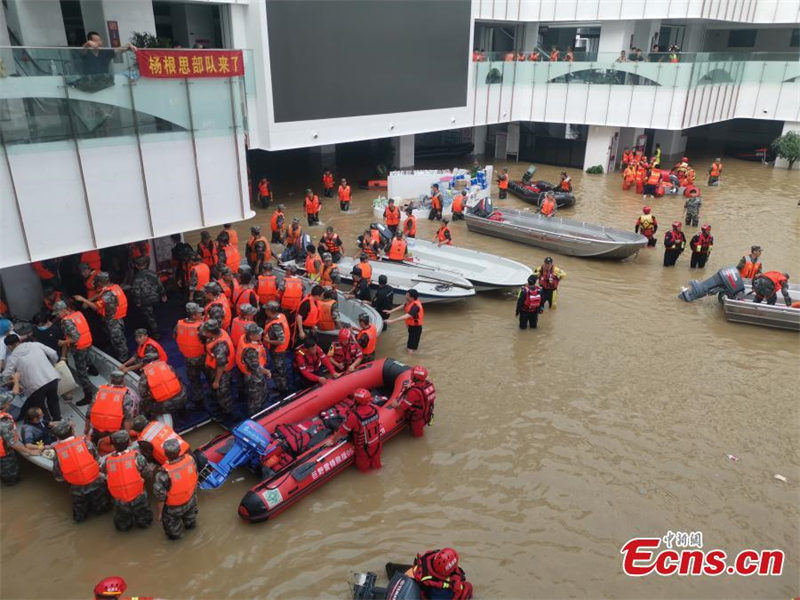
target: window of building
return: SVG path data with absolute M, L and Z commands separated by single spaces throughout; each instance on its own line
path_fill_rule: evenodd
M 795 48 L 800 46 L 800 28 L 796 28 L 792 30 L 790 42 L 790 47 Z
M 757 30 L 753 29 L 741 29 L 737 30 L 730 30 L 728 38 L 728 47 L 754 47 L 756 38 Z

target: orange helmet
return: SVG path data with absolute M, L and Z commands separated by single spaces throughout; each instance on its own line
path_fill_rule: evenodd
M 441 579 L 446 579 L 455 571 L 458 566 L 458 562 L 459 558 L 457 552 L 451 548 L 445 548 L 438 551 L 431 561 L 431 569 L 435 575 Z
M 357 404 L 361 405 L 365 405 L 370 403 L 372 399 L 372 395 L 367 389 L 363 388 L 358 388 L 354 393 L 354 399 Z
M 674 221 L 672 224 L 672 228 L 675 229 L 680 229 L 681 227 L 681 222 L 679 221 Z
M 94 587 L 95 599 L 118 598 L 127 589 L 127 585 L 124 579 L 118 576 L 111 576 L 102 580 Z
M 709 224 L 703 224 L 701 228 L 701 231 L 707 232 L 710 231 L 711 227 Z
M 412 371 L 412 378 L 417 381 L 423 381 L 427 379 L 428 375 L 428 370 L 422 366 L 415 366 Z
M 647 206 L 643 207 L 643 213 L 646 214 L 646 215 L 651 213 L 651 208 L 650 206 Z
M 344 344 L 349 342 L 351 339 L 351 330 L 345 327 L 342 327 L 339 331 L 338 338 L 340 343 Z

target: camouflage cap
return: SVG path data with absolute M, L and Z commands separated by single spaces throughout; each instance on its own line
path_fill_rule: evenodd
M 278 313 L 280 310 L 280 306 L 278 302 L 273 300 L 274 301 L 270 301 L 265 305 L 265 309 L 269 312 L 274 313 Z
M 215 319 L 209 319 L 200 327 L 205 331 L 209 332 L 214 333 L 220 332 L 221 328 L 219 321 Z
M 145 328 L 138 328 L 134 330 L 134 335 L 135 337 L 140 336 L 148 336 L 149 334 L 148 330 Z
M 256 335 L 260 336 L 263 334 L 263 330 L 258 324 L 254 323 L 249 323 L 244 327 L 245 334 L 249 335 Z
M 150 262 L 150 261 L 149 257 L 145 257 L 143 256 L 136 259 L 134 264 L 138 267 L 144 268 L 149 266 Z
M 52 430 L 55 435 L 59 438 L 64 438 L 69 436 L 71 432 L 71 424 L 67 421 L 58 421 L 52 425 Z
M 218 283 L 213 281 L 206 283 L 203 287 L 204 292 L 213 294 L 217 294 L 221 293 L 221 288 Z
M 203 308 L 199 304 L 192 302 L 188 302 L 185 306 L 186 313 L 190 315 L 194 314 L 203 313 Z
M 328 252 L 324 252 L 326 253 L 323 253 L 322 257 L 324 261 L 332 261 L 332 254 Z
M 59 300 L 53 304 L 53 311 L 52 309 L 53 314 L 57 314 L 68 309 L 66 302 Z
M 111 441 L 114 446 L 121 445 L 126 445 L 130 442 L 130 438 L 129 433 L 125 430 L 121 430 L 115 432 L 111 434 Z
M 261 229 L 261 227 L 257 225 L 255 225 L 250 228 L 251 232 L 255 234 L 260 233 Z
M 239 307 L 240 313 L 246 315 L 255 315 L 258 311 L 257 307 L 249 304 L 244 304 Z
M 124 373 L 119 370 L 113 370 L 109 376 L 109 380 L 111 383 L 120 384 L 124 381 Z
M 95 281 L 100 282 L 106 282 L 110 281 L 110 277 L 108 272 L 103 271 L 99 271 L 95 276 Z
M 218 270 L 221 275 L 228 275 L 232 273 L 231 269 L 224 265 L 218 266 Z
M 177 458 L 180 452 L 180 442 L 176 439 L 167 439 L 163 444 L 163 448 L 164 452 L 168 458 Z

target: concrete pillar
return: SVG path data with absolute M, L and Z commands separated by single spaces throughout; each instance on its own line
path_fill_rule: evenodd
M 107 46 L 109 37 L 107 21 L 117 21 L 118 25 L 121 45 L 127 44 L 134 32 L 156 34 L 155 19 L 151 3 L 142 2 L 138 0 L 81 0 L 81 7 L 85 31 L 98 31 Z
M 190 48 L 198 41 L 206 47 L 212 48 L 217 47 L 220 41 L 216 39 L 216 32 L 214 26 L 213 11 L 215 7 L 199 4 L 177 4 L 171 7 L 171 12 L 174 40 Z
M 336 164 L 336 144 L 331 144 L 325 145 L 310 148 L 312 164 L 319 167 L 321 171 L 327 169 L 335 170 Z
M 488 126 L 477 126 L 473 128 L 472 137 L 473 135 L 473 150 L 472 154 L 475 156 L 482 156 L 485 154 Z
M 601 28 L 598 50 L 601 59 L 608 59 L 614 56 L 618 56 L 621 50 L 625 50 L 627 55 L 629 50 L 631 35 L 634 33 L 635 21 L 603 21 Z
M 539 24 L 536 22 L 526 22 L 523 26 L 523 41 L 519 49 L 529 52 L 535 50 L 538 44 L 538 36 Z
M 640 48 L 645 55 L 650 51 L 654 34 L 660 31 L 661 20 L 640 20 L 635 22 L 634 33 L 634 46 Z
M 795 133 L 800 134 L 800 122 L 795 122 L 785 121 L 781 135 L 784 135 L 790 131 L 794 131 Z M 788 161 L 780 158 L 776 158 L 775 163 L 775 168 L 781 168 L 788 169 Z
M 583 168 L 584 171 L 590 167 L 597 165 L 601 165 L 606 173 L 610 170 L 613 170 L 613 165 L 609 165 L 612 148 L 614 147 L 615 137 L 619 137 L 620 129 L 616 127 L 600 126 L 590 126 L 587 137 Z
M 0 285 L 11 312 L 18 318 L 30 319 L 37 313 L 42 304 L 43 294 L 41 281 L 28 263 L 0 270 Z
M 675 158 L 679 158 L 684 155 L 687 145 L 688 138 L 684 132 L 680 130 L 656 130 L 654 134 L 653 150 L 657 142 L 660 146 L 662 151 L 662 164 L 666 165 L 670 161 Z
M 32 2 L 28 0 L 8 0 L 8 26 L 19 39 L 22 44 L 28 46 L 67 46 L 66 34 L 61 9 L 59 2 Z
M 681 50 L 683 52 L 702 52 L 704 47 L 707 26 L 705 22 L 700 21 L 696 22 L 691 21 L 686 24 L 683 43 Z
M 395 137 L 392 141 L 394 146 L 395 152 L 394 163 L 399 169 L 413 168 L 415 160 L 415 136 L 413 134 Z

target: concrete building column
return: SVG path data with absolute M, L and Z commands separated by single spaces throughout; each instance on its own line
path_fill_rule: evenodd
M 666 165 L 668 161 L 670 161 L 674 158 L 679 158 L 684 155 L 687 146 L 688 138 L 684 132 L 680 130 L 656 130 L 654 134 L 654 149 L 656 143 L 660 145 L 662 152 L 662 164 Z
M 0 288 L 9 306 L 10 311 L 17 317 L 28 319 L 32 318 L 40 309 L 43 297 L 42 282 L 29 264 L 18 265 L 0 270 Z
M 654 34 L 660 31 L 661 20 L 641 20 L 635 21 L 634 34 L 634 46 L 640 48 L 643 54 L 647 55 L 650 51 Z
M 538 44 L 539 24 L 535 22 L 526 22 L 523 26 L 523 39 L 522 43 L 518 49 L 528 52 L 535 50 Z
M 24 46 L 67 46 L 66 34 L 60 2 L 32 2 L 28 0 L 8 0 L 8 6 L 7 25 Z
M 482 156 L 485 154 L 488 126 L 483 125 L 474 127 L 472 132 L 473 142 L 473 150 L 472 154 L 475 156 Z
M 680 51 L 694 53 L 699 52 L 703 52 L 707 27 L 706 23 L 702 22 L 690 22 L 686 23 L 683 44 Z
M 415 137 L 413 134 L 395 137 L 392 141 L 394 146 L 395 152 L 394 162 L 400 169 L 413 168 L 415 160 Z
M 329 144 L 327 145 L 318 146 L 310 148 L 311 154 L 311 159 L 312 165 L 319 166 L 321 171 L 328 169 L 334 170 L 336 166 L 336 144 Z
M 794 131 L 795 133 L 800 134 L 800 122 L 795 122 L 785 121 L 781 135 L 784 135 L 790 131 Z M 781 168 L 788 169 L 788 161 L 784 160 L 785 159 L 776 158 L 775 163 L 775 168 Z
M 635 21 L 605 21 L 602 23 L 598 47 L 598 53 L 602 59 L 607 59 L 613 56 L 618 56 L 620 51 L 625 50 L 627 55 L 630 45 L 631 35 L 634 34 Z
M 144 3 L 139 0 L 81 0 L 81 10 L 86 32 L 95 31 L 99 32 L 105 43 L 109 44 L 108 21 L 117 21 L 119 29 L 120 42 L 123 46 L 129 42 L 133 33 L 149 33 L 155 36 L 156 30 L 152 3 Z
M 618 148 L 619 142 L 620 129 L 616 127 L 600 126 L 590 126 L 587 137 L 583 168 L 584 171 L 590 167 L 597 165 L 601 165 L 606 173 L 614 169 L 611 163 L 611 153 L 615 143 L 615 137 Z
M 206 47 L 212 48 L 217 46 L 216 35 L 213 17 L 213 6 L 198 4 L 175 4 L 171 9 L 171 17 L 173 25 L 173 40 L 189 48 L 193 47 L 196 42 L 200 42 Z

